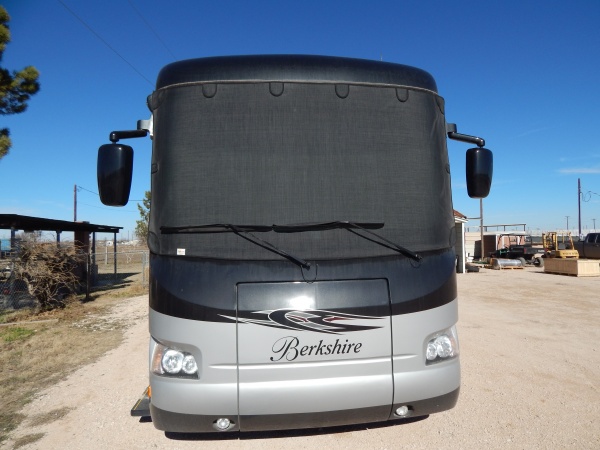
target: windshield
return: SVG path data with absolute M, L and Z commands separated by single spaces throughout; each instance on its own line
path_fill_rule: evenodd
M 219 233 L 231 232 L 252 243 L 287 259 L 301 267 L 309 269 L 311 264 L 298 257 L 290 254 L 278 248 L 261 238 L 256 236 L 251 232 L 265 232 L 272 231 L 276 233 L 296 233 L 314 231 L 322 231 L 338 229 L 345 229 L 354 234 L 369 241 L 395 251 L 416 261 L 421 261 L 421 256 L 369 230 L 383 228 L 384 223 L 356 223 L 348 221 L 336 221 L 336 222 L 284 225 L 274 225 L 270 226 L 260 225 L 211 224 L 205 225 L 170 227 L 161 227 L 161 233 L 168 234 Z
M 230 83 L 218 84 L 216 95 L 207 97 L 201 85 L 188 85 L 160 90 L 152 96 L 154 123 L 152 198 L 149 245 L 154 253 L 175 255 L 184 250 L 186 255 L 230 259 L 274 259 L 274 254 L 229 232 L 197 233 L 163 233 L 160 229 L 207 224 L 254 224 L 278 227 L 277 233 L 269 233 L 268 243 L 304 260 L 372 257 L 397 254 L 396 244 L 385 247 L 382 242 L 397 243 L 412 252 L 445 249 L 454 245 L 454 226 L 442 100 L 432 92 L 404 89 L 386 86 L 351 85 L 347 97 L 340 96 L 334 85 L 313 83 L 286 83 L 283 95 L 274 96 L 269 89 L 269 83 Z M 356 224 L 386 224 L 377 233 L 381 238 L 376 246 L 364 237 L 369 234 L 355 228 L 362 236 L 348 232 L 352 227 L 338 225 L 350 218 Z

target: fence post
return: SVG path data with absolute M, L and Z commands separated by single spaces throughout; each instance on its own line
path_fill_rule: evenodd
M 91 262 L 91 255 L 89 251 L 88 251 L 86 255 L 87 256 L 86 281 L 86 296 L 85 301 L 89 301 L 90 299 L 90 287 L 91 285 L 90 280 L 92 275 L 91 272 L 92 267 Z
M 116 282 L 117 278 L 117 233 L 114 233 L 113 249 L 114 257 L 114 279 Z
M 142 252 L 142 283 L 145 284 L 146 282 L 145 271 L 147 263 L 147 256 L 146 252 Z

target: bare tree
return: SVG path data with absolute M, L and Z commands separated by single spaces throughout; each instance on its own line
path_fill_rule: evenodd
M 15 265 L 15 274 L 17 278 L 25 281 L 30 294 L 38 300 L 42 310 L 47 310 L 64 307 L 67 297 L 76 291 L 79 284 L 77 273 L 78 261 L 82 257 L 77 255 L 76 249 L 72 247 L 60 247 L 55 243 L 39 242 L 33 238 L 21 242 L 19 257 Z

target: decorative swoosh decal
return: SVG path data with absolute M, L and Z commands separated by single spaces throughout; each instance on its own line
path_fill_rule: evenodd
M 332 334 L 336 334 L 381 328 L 381 326 L 369 325 L 356 325 L 348 322 L 359 320 L 361 321 L 370 320 L 377 320 L 384 319 L 384 317 L 380 317 L 357 315 L 321 310 L 278 309 L 278 310 L 257 311 L 252 313 L 253 317 L 234 317 L 223 315 L 220 316 L 234 321 L 278 328 L 302 331 L 309 331 Z M 253 315 L 262 315 L 264 318 L 259 318 Z

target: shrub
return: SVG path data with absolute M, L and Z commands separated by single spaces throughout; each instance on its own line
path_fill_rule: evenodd
M 24 280 L 27 285 L 28 292 L 37 299 L 43 311 L 65 306 L 66 298 L 77 290 L 80 282 L 76 272 L 79 266 L 78 261 L 82 260 L 83 255 L 78 255 L 74 247 L 61 247 L 54 243 L 37 242 L 36 240 L 22 241 L 18 259 L 15 265 L 15 278 Z

